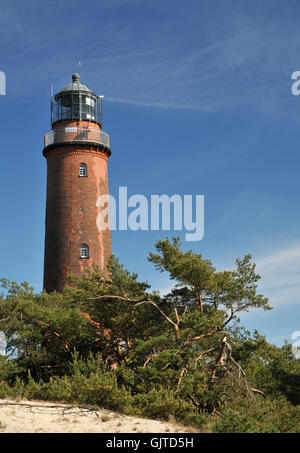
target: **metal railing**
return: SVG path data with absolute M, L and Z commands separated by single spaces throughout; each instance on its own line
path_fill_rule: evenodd
M 67 127 L 49 131 L 45 134 L 44 139 L 44 147 L 51 145 L 66 142 L 93 142 L 98 143 L 110 147 L 109 136 L 107 133 L 103 132 L 98 129 L 94 127 L 75 126 L 73 127 Z

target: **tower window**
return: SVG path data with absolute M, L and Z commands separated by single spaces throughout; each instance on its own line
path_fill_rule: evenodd
M 87 165 L 83 163 L 80 164 L 79 172 L 79 176 L 82 177 L 87 177 Z
M 80 248 L 80 255 L 81 259 L 85 259 L 89 258 L 89 249 L 88 245 L 84 244 L 82 244 Z

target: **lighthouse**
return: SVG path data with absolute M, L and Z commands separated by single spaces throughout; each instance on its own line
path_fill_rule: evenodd
M 102 97 L 97 95 L 85 85 L 81 83 L 79 74 L 73 74 L 72 82 L 51 98 L 51 120 L 52 130 L 45 134 L 43 154 L 47 162 L 47 186 L 45 230 L 44 275 L 44 289 L 48 292 L 56 291 L 61 292 L 68 281 L 68 274 L 83 275 L 85 268 L 91 268 L 94 263 L 103 269 L 106 265 L 108 258 L 111 254 L 111 236 L 110 229 L 99 229 L 97 223 L 97 217 L 101 209 L 97 202 L 100 196 L 108 194 L 108 186 L 107 163 L 111 153 L 109 135 L 102 130 Z

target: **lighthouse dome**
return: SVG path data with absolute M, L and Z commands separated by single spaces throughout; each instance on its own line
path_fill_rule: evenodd
M 66 85 L 58 94 L 65 92 L 74 91 L 80 91 L 88 93 L 94 93 L 88 87 L 80 82 L 80 75 L 77 73 L 76 73 L 72 75 L 72 82 Z

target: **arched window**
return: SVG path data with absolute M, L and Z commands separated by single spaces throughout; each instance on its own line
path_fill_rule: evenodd
M 88 245 L 84 244 L 82 244 L 80 248 L 80 255 L 81 259 L 85 259 L 89 258 L 89 249 Z
M 79 172 L 79 176 L 82 177 L 87 177 L 87 165 L 85 163 L 81 163 L 80 165 Z

